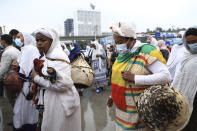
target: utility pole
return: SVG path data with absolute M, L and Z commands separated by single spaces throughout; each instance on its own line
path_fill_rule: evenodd
M 95 40 L 96 42 L 96 37 L 97 29 L 97 25 L 93 26 L 95 27 Z
M 3 27 L 3 34 L 7 33 L 6 32 L 6 29 L 4 25 Z

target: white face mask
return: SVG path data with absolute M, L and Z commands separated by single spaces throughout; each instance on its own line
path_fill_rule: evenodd
M 117 52 L 123 55 L 127 53 L 128 52 L 127 45 L 126 43 L 122 43 L 124 44 L 120 44 L 116 45 L 117 49 Z

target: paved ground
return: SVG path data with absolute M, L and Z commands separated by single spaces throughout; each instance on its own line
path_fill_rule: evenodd
M 110 92 L 110 88 L 106 86 L 105 91 L 104 91 L 99 94 L 96 93 L 95 89 L 91 88 L 87 89 L 83 92 L 83 96 L 81 96 L 81 105 L 82 127 L 82 131 L 115 131 L 114 111 L 114 108 L 110 109 L 108 109 L 106 105 Z M 0 97 L 0 131 L 12 131 L 12 127 L 7 124 L 12 121 L 12 115 L 11 106 L 6 98 Z
M 106 105 L 110 92 L 109 87 L 107 87 L 104 92 L 102 92 L 99 94 L 96 93 L 95 89 L 90 88 L 85 90 L 83 93 L 83 95 L 81 98 L 82 117 L 82 131 L 115 131 L 115 122 L 114 120 L 115 112 L 114 108 L 110 109 L 108 109 Z
M 8 99 L 1 97 L 0 98 L 0 131 L 12 131 L 12 126 L 9 126 L 8 123 L 12 122 L 12 112 L 11 105 L 9 103 Z

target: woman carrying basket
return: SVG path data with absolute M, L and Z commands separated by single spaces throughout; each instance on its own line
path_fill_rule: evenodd
M 138 113 L 137 112 L 136 103 L 140 94 L 144 92 L 144 90 L 152 85 L 161 84 L 165 84 L 170 82 L 170 74 L 165 64 L 166 62 L 162 55 L 160 51 L 156 49 L 153 45 L 147 44 L 135 44 L 136 34 L 134 25 L 123 22 L 119 22 L 111 28 L 113 35 L 113 37 L 117 47 L 117 50 L 119 54 L 112 68 L 112 79 L 111 83 L 112 87 L 111 96 L 108 101 L 108 107 L 112 106 L 113 102 L 115 103 L 116 107 L 116 121 L 117 125 L 116 127 L 116 131 L 126 131 L 130 130 L 135 131 L 145 131 L 146 129 L 143 123 L 139 121 Z

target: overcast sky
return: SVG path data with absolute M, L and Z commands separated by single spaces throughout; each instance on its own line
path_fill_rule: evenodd
M 124 21 L 133 22 L 136 24 L 138 32 L 144 31 L 148 28 L 153 29 L 158 26 L 166 29 L 172 27 L 171 26 L 188 28 L 190 26 L 197 25 L 197 0 L 0 0 L 0 26 L 6 26 L 6 32 L 8 33 L 10 29 L 15 28 L 23 32 L 31 32 L 38 28 L 42 27 L 46 27 L 55 28 L 62 36 L 64 33 L 64 21 L 68 18 L 73 18 L 74 12 L 78 9 L 83 9 L 90 10 L 90 3 L 96 4 L 96 10 L 101 11 L 101 24 L 103 32 L 110 32 L 109 27 L 117 21 L 119 20 Z

